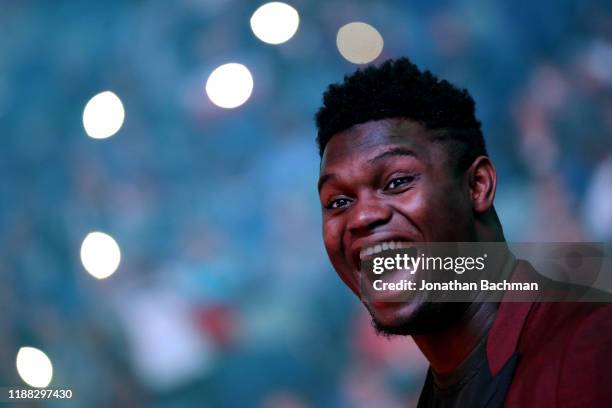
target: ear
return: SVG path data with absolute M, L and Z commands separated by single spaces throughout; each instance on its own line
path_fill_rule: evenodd
M 492 208 L 496 189 L 496 171 L 494 166 L 490 159 L 486 156 L 479 156 L 474 161 L 468 170 L 468 187 L 473 210 L 478 213 L 483 213 Z

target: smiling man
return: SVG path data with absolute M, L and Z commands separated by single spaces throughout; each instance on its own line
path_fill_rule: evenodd
M 344 78 L 343 83 L 330 85 L 323 98 L 323 105 L 316 116 L 321 164 L 318 188 L 323 212 L 323 238 L 330 260 L 341 279 L 362 301 L 370 313 L 377 331 L 387 335 L 411 335 L 431 364 L 419 402 L 420 406 L 520 406 L 527 404 L 582 406 L 612 402 L 612 392 L 603 382 L 612 369 L 612 314 L 608 305 L 587 303 L 483 302 L 475 292 L 473 301 L 457 302 L 434 301 L 426 295 L 399 302 L 393 295 L 374 297 L 364 293 L 370 278 L 362 264 L 374 253 L 434 242 L 504 242 L 503 230 L 493 204 L 496 190 L 496 170 L 487 153 L 480 123 L 476 118 L 474 102 L 468 92 L 419 69 L 406 58 L 388 61 L 378 67 L 369 67 Z M 513 277 L 537 275 L 528 263 L 517 260 L 508 252 L 496 266 Z

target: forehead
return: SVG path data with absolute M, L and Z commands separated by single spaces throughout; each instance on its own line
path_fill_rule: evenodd
M 435 144 L 428 135 L 428 129 L 416 122 L 405 119 L 385 119 L 356 125 L 331 137 L 325 148 L 321 163 L 321 170 L 339 165 L 345 162 L 367 161 L 374 154 L 391 146 L 400 146 L 405 147 L 414 152 L 415 156 L 421 160 L 428 161 L 437 151 Z

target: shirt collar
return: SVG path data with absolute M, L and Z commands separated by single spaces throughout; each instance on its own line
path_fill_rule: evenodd
M 508 295 L 504 295 L 497 311 L 495 320 L 489 332 L 488 336 L 486 349 L 490 372 L 494 378 L 513 355 L 517 348 L 519 338 L 533 303 L 532 301 L 519 302 L 507 300 Z M 513 258 L 514 266 L 511 279 L 512 282 L 517 282 L 528 281 L 528 277 L 536 273 L 528 262 L 521 260 L 517 261 Z

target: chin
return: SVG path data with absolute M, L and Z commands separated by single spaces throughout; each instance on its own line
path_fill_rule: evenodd
M 379 334 L 390 335 L 409 335 L 414 334 L 418 327 L 415 327 L 415 323 L 418 319 L 422 305 L 416 302 L 373 302 L 369 303 L 364 303 L 372 318 L 373 326 Z
M 464 309 L 459 303 L 423 302 L 413 301 L 415 302 L 378 302 L 365 305 L 372 317 L 372 322 L 374 327 L 378 334 L 389 336 L 398 335 L 404 336 L 409 335 L 418 335 L 433 334 L 441 332 L 457 321 Z

